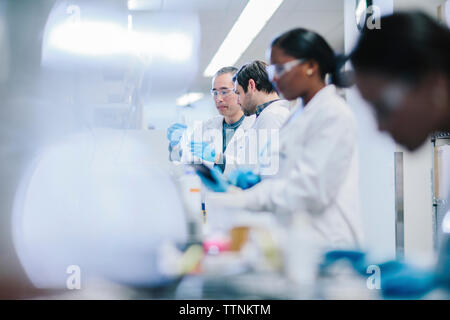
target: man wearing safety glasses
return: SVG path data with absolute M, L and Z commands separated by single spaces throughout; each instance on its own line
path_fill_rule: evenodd
M 253 125 L 256 116 L 246 117 L 238 104 L 238 98 L 234 91 L 234 84 L 232 80 L 233 75 L 238 69 L 234 67 L 225 67 L 217 71 L 213 79 L 211 93 L 218 111 L 220 115 L 203 122 L 201 126 L 195 129 L 190 136 L 185 138 L 187 126 L 184 124 L 176 123 L 169 127 L 167 135 L 169 142 L 170 159 L 173 161 L 179 160 L 183 162 L 191 162 L 196 159 L 200 160 L 208 166 L 217 166 L 223 173 L 226 169 L 226 159 L 228 153 L 235 154 L 234 148 L 240 146 L 245 131 Z M 184 136 L 186 141 L 180 142 Z

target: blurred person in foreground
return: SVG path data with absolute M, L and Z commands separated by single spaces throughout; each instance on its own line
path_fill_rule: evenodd
M 421 146 L 434 131 L 450 131 L 450 30 L 441 25 L 428 16 L 420 12 L 408 12 L 382 17 L 380 21 L 381 29 L 364 30 L 350 56 L 350 60 L 354 68 L 356 84 L 364 99 L 370 103 L 376 115 L 379 130 L 389 132 L 396 142 L 413 151 Z M 411 265 L 397 261 L 389 261 L 379 265 L 381 269 L 381 289 L 385 297 L 421 297 L 436 288 L 450 288 L 450 212 L 447 212 L 443 222 L 443 240 L 440 245 L 438 263 L 435 271 L 420 270 Z M 354 266 L 363 274 L 369 262 L 365 261 L 365 253 L 345 252 L 330 252 L 326 258 L 326 264 L 341 258 L 352 260 Z

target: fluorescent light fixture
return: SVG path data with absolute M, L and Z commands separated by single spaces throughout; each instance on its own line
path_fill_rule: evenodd
M 185 106 L 195 102 L 203 98 L 205 94 L 197 92 L 192 92 L 194 93 L 189 93 L 184 95 L 180 97 L 176 100 L 176 105 L 179 106 Z
M 49 37 L 49 45 L 63 51 L 86 55 L 102 55 L 122 53 L 128 48 L 122 45 L 127 41 L 126 35 L 120 26 L 111 23 L 97 22 L 93 22 L 73 23 L 69 22 L 61 25 L 52 30 Z
M 193 54 L 194 46 L 192 37 L 187 34 L 179 32 L 164 33 L 150 32 L 140 33 L 132 30 L 132 16 L 128 15 L 128 27 L 125 29 L 119 25 L 111 23 L 94 22 L 65 23 L 58 26 L 51 31 L 49 37 L 49 45 L 52 47 L 62 51 L 83 55 L 90 55 L 95 56 L 117 54 L 135 54 L 147 57 L 151 59 L 156 58 L 179 62 L 184 62 L 189 60 Z
M 216 71 L 225 66 L 229 66 L 235 64 L 254 39 L 259 33 L 284 0 L 250 0 L 223 42 L 219 49 L 205 70 L 203 75 L 206 77 L 210 77 L 214 75 Z
M 161 10 L 163 4 L 162 0 L 128 0 L 127 4 L 128 8 L 128 10 L 132 11 L 155 10 Z

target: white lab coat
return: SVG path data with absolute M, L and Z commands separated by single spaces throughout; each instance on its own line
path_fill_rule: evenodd
M 306 106 L 300 115 L 287 122 L 280 133 L 279 168 L 277 174 L 264 180 L 250 189 L 242 190 L 232 187 L 228 193 L 217 193 L 209 195 L 210 200 L 228 207 L 236 207 L 254 211 L 268 211 L 284 216 L 308 215 L 309 224 L 305 233 L 314 235 L 314 241 L 319 241 L 322 247 L 337 248 L 361 246 L 362 240 L 362 223 L 359 209 L 357 139 L 355 118 L 343 99 L 337 95 L 334 85 L 329 85 L 318 92 Z M 292 115 L 296 114 L 294 109 Z
M 289 108 L 290 102 L 286 100 L 277 100 L 266 107 L 259 115 L 254 122 L 250 129 L 245 132 L 245 143 L 234 147 L 231 151 L 227 153 L 226 166 L 224 174 L 227 175 L 234 170 L 240 167 L 244 167 L 248 168 L 257 169 L 259 164 L 260 155 L 263 149 L 267 147 L 267 143 L 271 138 L 278 139 L 280 129 L 286 121 L 289 116 L 290 112 Z
M 216 153 L 222 153 L 223 147 L 223 116 L 219 115 L 205 121 L 200 122 L 195 125 L 193 129 L 186 131 L 175 150 L 182 149 L 181 158 L 181 163 L 191 163 L 195 160 L 196 163 L 202 162 L 209 167 L 213 167 L 215 162 L 210 162 L 203 160 L 195 159 L 190 151 L 190 141 L 210 141 L 213 143 Z M 252 127 L 255 121 L 255 116 L 253 115 L 245 118 L 241 124 L 236 130 L 231 140 L 229 141 L 224 154 L 226 158 L 228 155 L 237 154 L 236 149 L 242 149 L 245 147 L 244 140 L 246 130 Z M 226 162 L 225 171 L 230 172 L 227 169 L 227 164 Z
M 290 102 L 286 100 L 282 99 L 275 101 L 267 106 L 259 115 L 256 119 L 252 127 L 254 129 L 278 129 L 282 127 L 289 116 L 290 112 L 289 110 Z

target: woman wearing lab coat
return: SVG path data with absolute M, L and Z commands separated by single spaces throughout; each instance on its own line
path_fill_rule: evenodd
M 311 235 L 312 241 L 324 248 L 344 248 L 362 246 L 362 226 L 359 208 L 357 138 L 355 118 L 344 100 L 337 94 L 335 85 L 344 86 L 344 81 L 339 72 L 341 66 L 332 49 L 320 35 L 306 29 L 294 29 L 279 36 L 273 40 L 270 50 L 270 65 L 268 69 L 269 76 L 285 99 L 290 100 L 301 98 L 303 103 L 293 111 L 280 132 L 278 172 L 271 177 L 266 178 L 249 189 L 243 190 L 228 184 L 219 178 L 219 184 L 226 193 L 217 193 L 210 198 L 218 204 L 241 208 L 252 211 L 268 211 L 288 219 L 292 225 L 300 217 L 302 222 L 300 232 Z M 327 85 L 325 79 L 329 74 L 332 84 Z

